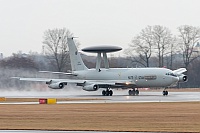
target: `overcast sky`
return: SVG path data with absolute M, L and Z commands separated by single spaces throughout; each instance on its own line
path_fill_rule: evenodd
M 27 53 L 30 51 L 42 53 L 42 45 L 44 31 L 48 29 L 61 28 L 65 27 L 71 31 L 74 35 L 79 37 L 78 40 L 81 44 L 80 49 L 88 46 L 92 46 L 96 44 L 110 44 L 127 48 L 133 37 L 148 25 L 160 25 L 168 27 L 175 34 L 178 26 L 185 25 L 200 26 L 200 0 L 0 0 L 0 53 L 4 53 L 4 56 L 9 56 L 13 53 L 20 51 Z

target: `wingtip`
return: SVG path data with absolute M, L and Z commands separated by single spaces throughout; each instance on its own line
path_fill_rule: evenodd
M 73 40 L 75 38 L 79 38 L 77 37 L 73 36 L 75 37 L 69 37 L 66 39 L 72 39 Z
M 11 79 L 20 79 L 20 77 L 11 77 Z

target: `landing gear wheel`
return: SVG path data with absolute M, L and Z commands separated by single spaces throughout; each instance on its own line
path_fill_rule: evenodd
M 109 92 L 110 97 L 111 96 L 113 95 L 113 91 L 111 89 Z
M 137 90 L 129 90 L 128 92 L 130 96 L 134 96 L 139 94 L 139 91 Z
M 129 90 L 129 92 L 128 92 L 130 96 L 131 96 L 135 95 L 135 91 L 133 90 Z
M 113 91 L 108 89 L 107 90 L 103 90 L 102 93 L 103 96 L 112 96 L 113 95 Z
M 104 89 L 102 92 L 103 97 L 104 96 L 106 95 L 106 91 Z
M 139 95 L 139 90 L 136 90 L 135 93 L 137 95 Z
M 104 96 L 109 96 L 109 92 L 110 91 L 106 90 L 106 95 Z
M 163 96 L 167 96 L 168 95 L 168 91 L 163 91 Z
M 130 90 L 128 91 L 129 95 L 132 95 L 132 90 Z

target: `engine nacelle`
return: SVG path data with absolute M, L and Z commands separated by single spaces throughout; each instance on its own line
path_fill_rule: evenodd
M 92 85 L 85 85 L 83 88 L 83 90 L 88 91 L 95 91 L 99 89 L 99 86 L 95 84 L 90 84 Z
M 183 75 L 179 76 L 179 82 L 187 82 L 188 79 L 187 76 L 182 74 Z
M 65 84 L 61 82 L 56 82 L 58 83 L 52 83 L 48 85 L 49 88 L 54 89 L 63 89 Z

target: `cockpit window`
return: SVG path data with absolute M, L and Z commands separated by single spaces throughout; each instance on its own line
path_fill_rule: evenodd
M 176 77 L 178 76 L 170 72 L 169 72 L 165 74 L 167 75 Z

